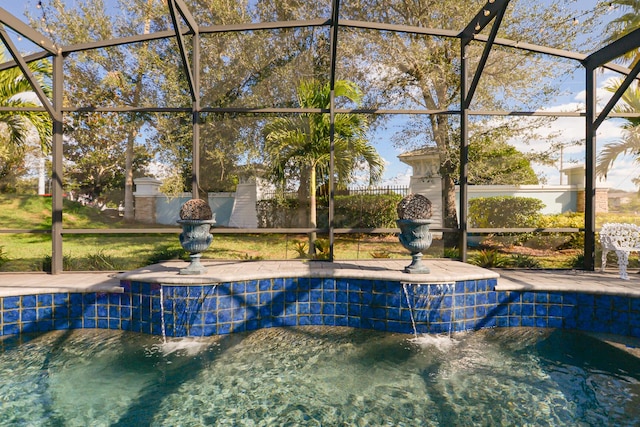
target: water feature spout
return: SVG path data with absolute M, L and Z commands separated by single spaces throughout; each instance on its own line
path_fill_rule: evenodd
M 402 284 L 408 307 L 411 321 L 415 338 L 418 338 L 418 336 L 416 324 L 415 319 L 413 314 L 413 310 L 409 295 L 408 288 L 408 283 L 404 283 Z
M 434 328 L 431 322 L 438 314 L 433 312 L 436 310 L 446 310 L 446 307 L 442 307 L 442 303 L 445 299 L 445 296 L 453 293 L 454 289 L 454 284 L 436 284 L 430 285 L 403 283 L 403 290 L 409 307 L 411 320 L 414 333 L 417 338 L 417 323 L 426 323 L 426 332 L 445 332 L 444 325 L 440 328 Z M 448 335 L 451 336 L 454 316 L 453 307 L 449 307 L 453 314 L 446 320 L 442 322 L 448 322 Z M 416 287 L 417 291 L 415 303 L 412 305 L 409 297 L 410 293 L 409 288 L 410 285 Z M 420 313 L 424 313 L 424 316 L 419 316 L 417 321 L 415 313 L 416 309 Z M 426 286 L 426 293 L 420 291 L 421 286 Z

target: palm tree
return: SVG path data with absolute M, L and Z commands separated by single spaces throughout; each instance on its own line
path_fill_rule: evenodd
M 18 146 L 24 146 L 27 140 L 31 126 L 37 131 L 43 151 L 48 151 L 52 130 L 50 116 L 45 112 L 19 111 L 0 111 L 0 123 L 4 123 L 7 128 L 9 142 Z M 21 108 L 40 107 L 41 103 L 33 100 L 31 84 L 18 67 L 0 71 L 0 106 L 4 107 Z M 50 81 L 52 70 L 51 63 L 45 60 L 33 62 L 28 65 L 46 95 L 50 97 L 51 93 Z M 0 51 L 0 62 L 6 62 L 5 53 Z
M 631 154 L 635 156 L 637 162 L 640 162 L 640 118 L 636 117 L 625 118 L 626 123 L 623 126 L 623 138 L 605 145 L 600 153 L 596 168 L 596 172 L 600 176 L 606 177 L 607 173 L 613 165 L 618 156 L 626 154 Z M 634 82 L 625 92 L 622 96 L 623 103 L 615 107 L 613 111 L 619 113 L 635 113 L 640 112 L 640 85 Z M 615 92 L 621 83 L 620 79 L 614 81 L 605 87 L 609 92 Z
M 618 39 L 636 29 L 640 27 L 640 0 L 614 0 L 609 4 L 612 6 L 619 6 L 623 10 L 623 14 L 610 22 L 607 26 L 607 31 L 611 35 L 604 41 L 610 43 Z M 633 67 L 640 59 L 640 49 L 633 49 L 621 58 L 631 62 L 630 67 Z
M 597 175 L 605 177 L 619 155 L 630 154 L 636 156 L 636 162 L 640 161 L 640 118 L 625 118 L 626 122 L 623 126 L 623 138 L 608 144 L 604 146 L 597 163 L 596 170 Z M 613 0 L 610 5 L 620 6 L 624 12 L 621 16 L 613 20 L 608 24 L 607 29 L 610 35 L 605 41 L 612 42 L 640 27 L 640 0 Z M 635 81 L 625 92 L 622 96 L 623 103 L 616 106 L 613 111 L 619 113 L 640 113 L 640 85 Z M 640 49 L 633 49 L 620 58 L 623 62 L 629 61 L 632 68 L 640 59 Z M 616 79 L 604 88 L 610 92 L 615 93 L 622 83 L 622 79 Z
M 313 228 L 317 227 L 316 207 L 316 194 L 320 176 L 325 183 L 329 178 L 330 146 L 330 119 L 328 114 L 310 113 L 303 113 L 293 117 L 278 117 L 265 126 L 265 154 L 270 176 L 283 187 L 287 180 L 298 179 L 300 183 L 298 193 L 300 204 L 303 209 L 308 195 L 309 203 L 309 214 L 308 227 Z M 372 184 L 381 178 L 384 166 L 383 160 L 366 139 L 368 124 L 365 116 L 356 114 L 336 114 L 334 122 L 334 139 L 335 179 L 337 184 L 345 186 L 353 179 L 353 175 L 361 161 L 369 166 L 369 180 Z M 301 82 L 297 90 L 298 103 L 301 108 L 315 108 L 328 109 L 330 105 L 330 86 L 313 79 Z M 352 82 L 340 80 L 335 83 L 334 91 L 336 98 L 343 97 L 356 104 L 360 102 L 362 94 L 357 86 Z M 310 235 L 309 253 L 314 254 L 315 232 Z
M 14 108 L 16 111 L 0 111 L 0 140 L 5 144 L 6 152 L 11 154 L 0 159 L 4 164 L 2 169 L 6 172 L 12 169 L 11 162 L 22 161 L 27 143 L 32 130 L 37 132 L 42 153 L 45 154 L 49 151 L 52 132 L 52 127 L 49 115 L 45 112 L 20 110 L 20 108 L 30 108 L 42 106 L 39 102 L 34 98 L 31 84 L 18 67 L 0 71 L 0 106 Z M 38 83 L 48 97 L 51 93 L 50 81 L 52 70 L 50 62 L 43 60 L 30 63 L 29 66 Z M 6 62 L 5 52 L 0 52 L 0 62 Z

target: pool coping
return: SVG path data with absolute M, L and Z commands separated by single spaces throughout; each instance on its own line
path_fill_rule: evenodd
M 95 292 L 118 293 L 124 292 L 120 280 L 168 284 L 202 284 L 274 278 L 306 277 L 329 278 L 358 278 L 372 280 L 386 280 L 404 283 L 446 283 L 475 279 L 497 279 L 496 291 L 575 292 L 635 297 L 640 297 L 640 274 L 630 274 L 630 280 L 621 280 L 616 269 L 603 272 L 594 272 L 578 270 L 532 270 L 486 269 L 449 259 L 430 259 L 425 261 L 431 270 L 431 274 L 409 274 L 402 271 L 409 261 L 402 259 L 379 259 L 372 260 L 336 261 L 332 262 L 295 260 L 279 261 L 240 261 L 204 260 L 203 264 L 208 268 L 207 274 L 196 276 L 178 275 L 179 270 L 187 265 L 184 261 L 169 261 L 126 272 L 67 272 L 57 275 L 42 273 L 0 273 L 0 297 L 33 294 L 64 292 Z

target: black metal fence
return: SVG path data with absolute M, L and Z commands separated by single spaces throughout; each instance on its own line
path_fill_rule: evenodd
M 392 186 L 364 187 L 356 187 L 347 189 L 337 190 L 335 195 L 371 195 L 394 194 L 405 196 L 409 194 L 409 186 L 394 185 Z M 263 200 L 268 200 L 276 198 L 297 198 L 297 192 L 267 191 L 262 193 L 260 198 Z

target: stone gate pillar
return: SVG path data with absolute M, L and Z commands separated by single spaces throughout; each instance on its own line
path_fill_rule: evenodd
M 162 182 L 154 178 L 143 177 L 134 179 L 135 190 L 133 194 L 135 200 L 134 204 L 135 208 L 135 213 L 134 217 L 136 221 L 144 223 L 155 224 L 156 222 L 156 199 L 160 194 L 159 188 Z

